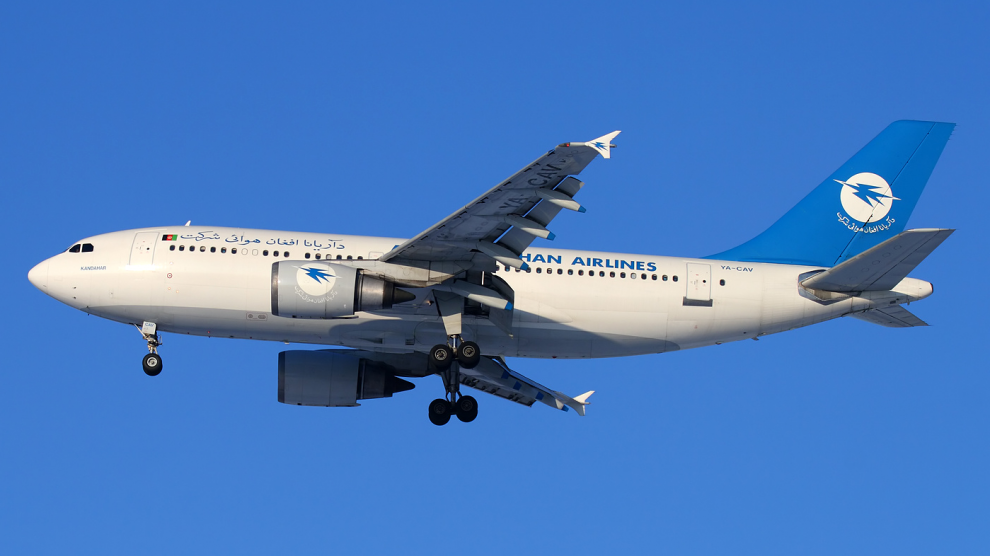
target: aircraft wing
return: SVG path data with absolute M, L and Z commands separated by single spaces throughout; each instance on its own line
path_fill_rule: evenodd
M 537 401 L 563 411 L 573 409 L 581 416 L 585 416 L 585 406 L 589 404 L 588 399 L 595 391 L 590 391 L 573 398 L 548 388 L 508 368 L 501 358 L 482 357 L 480 364 L 472 369 L 460 368 L 461 384 L 462 384 L 529 407 Z
M 545 228 L 562 208 L 583 212 L 583 208 L 572 198 L 584 184 L 571 176 L 578 174 L 599 155 L 609 159 L 612 139 L 621 132 L 616 131 L 588 142 L 563 143 L 438 223 L 385 254 L 380 260 L 398 263 L 405 261 L 471 261 L 478 252 L 504 264 L 522 269 L 527 266 L 518 257 L 537 236 L 553 240 L 554 234 Z

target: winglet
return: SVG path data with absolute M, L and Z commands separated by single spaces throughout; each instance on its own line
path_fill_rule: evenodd
M 604 158 L 609 159 L 610 157 L 610 149 L 616 147 L 610 143 L 621 131 L 618 130 L 611 133 L 590 141 L 585 145 L 595 148 Z
M 573 398 L 572 399 L 572 403 L 567 403 L 568 406 L 572 408 L 581 416 L 585 416 L 585 406 L 590 404 L 586 400 L 596 391 L 589 391 Z

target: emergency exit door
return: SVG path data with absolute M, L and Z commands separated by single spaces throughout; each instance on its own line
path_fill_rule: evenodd
M 684 305 L 708 306 L 712 306 L 711 291 L 711 266 L 707 264 L 692 263 L 688 263 L 687 266 L 686 294 L 684 300 Z

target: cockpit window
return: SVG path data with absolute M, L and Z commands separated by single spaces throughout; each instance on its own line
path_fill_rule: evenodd
M 82 252 L 93 252 L 94 248 L 93 244 L 85 243 L 87 244 L 82 244 Z
M 79 253 L 81 248 L 81 244 L 74 244 L 68 251 L 68 252 L 73 253 Z

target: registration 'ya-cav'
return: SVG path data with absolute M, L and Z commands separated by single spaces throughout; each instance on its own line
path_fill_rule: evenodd
M 544 386 L 510 369 L 505 357 L 598 358 L 658 353 L 751 339 L 848 315 L 890 328 L 926 325 L 902 306 L 932 294 L 932 284 L 906 276 L 953 231 L 904 228 L 955 125 L 944 123 L 900 120 L 890 125 L 762 234 L 735 248 L 709 257 L 683 258 L 547 248 L 552 220 L 562 211 L 586 212 L 575 198 L 585 184 L 575 177 L 598 155 L 609 159 L 617 131 L 588 142 L 562 143 L 430 228 L 409 239 L 193 226 L 166 226 L 110 233 L 86 238 L 30 270 L 29 280 L 44 293 L 85 313 L 136 326 L 148 347 L 143 370 L 152 377 L 162 370 L 160 332 L 342 346 L 348 349 L 288 350 L 278 355 L 278 401 L 288 404 L 316 406 L 357 406 L 360 400 L 388 397 L 414 387 L 407 379 L 439 374 L 447 395 L 429 404 L 429 420 L 443 426 L 453 415 L 466 422 L 478 416 L 478 401 L 460 391 L 465 386 L 528 406 L 537 402 L 583 415 L 591 392 L 572 397 Z

